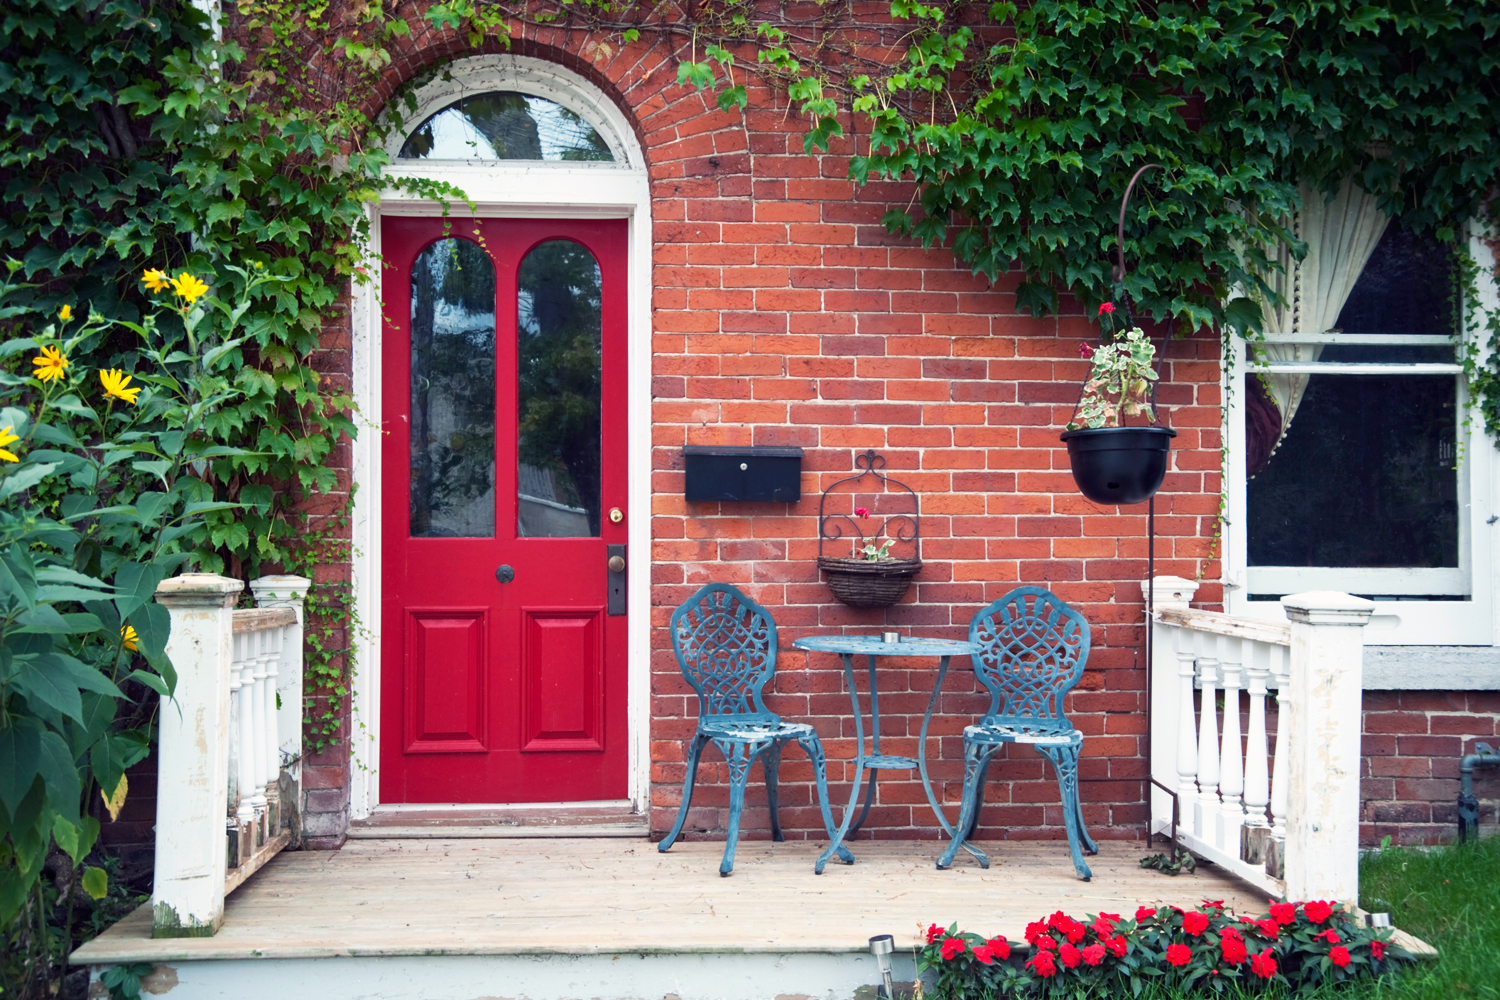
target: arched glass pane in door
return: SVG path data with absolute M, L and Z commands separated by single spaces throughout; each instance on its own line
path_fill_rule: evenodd
M 544 98 L 507 91 L 493 91 L 464 98 L 431 115 L 409 135 L 398 156 L 405 159 L 464 159 L 575 161 L 614 161 L 607 143 L 588 122 L 571 109 Z
M 524 537 L 598 537 L 600 494 L 602 283 L 600 267 L 591 252 L 572 240 L 552 239 L 535 246 L 522 261 L 519 274 L 518 317 L 518 410 L 519 422 L 518 535 Z
M 448 238 L 432 243 L 416 257 L 411 276 L 410 537 L 493 537 L 495 533 L 495 269 L 485 250 L 467 240 Z

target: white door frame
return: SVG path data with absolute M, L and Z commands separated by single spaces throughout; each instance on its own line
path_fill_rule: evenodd
M 461 59 L 416 92 L 418 112 L 406 120 L 413 126 L 461 96 L 495 90 L 516 90 L 554 100 L 585 116 L 615 152 L 616 163 L 516 161 L 443 161 L 394 159 L 404 136 L 394 135 L 387 146 L 394 160 L 386 175 L 448 181 L 468 195 L 479 217 L 623 218 L 628 220 L 628 371 L 627 376 L 629 553 L 627 650 L 628 798 L 635 812 L 649 808 L 650 624 L 651 213 L 649 184 L 642 151 L 624 114 L 597 88 L 566 68 L 524 56 L 490 55 Z M 352 445 L 352 476 L 357 485 L 351 518 L 353 603 L 361 627 L 350 637 L 355 657 L 350 734 L 351 764 L 351 819 L 365 819 L 380 802 L 381 558 L 381 508 L 382 320 L 379 261 L 381 220 L 387 216 L 438 215 L 445 211 L 443 203 L 390 188 L 369 206 L 372 282 L 352 288 L 351 306 L 353 394 L 361 433 Z M 457 226 L 470 212 L 462 202 L 445 207 Z

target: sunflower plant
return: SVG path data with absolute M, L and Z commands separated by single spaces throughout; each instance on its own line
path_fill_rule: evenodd
M 0 344 L 0 382 L 7 405 L 0 409 L 0 927 L 12 922 L 32 891 L 50 853 L 64 853 L 86 891 L 97 899 L 107 891 L 107 873 L 86 863 L 100 830 L 91 802 L 117 816 L 129 793 L 125 771 L 149 753 L 159 698 L 170 698 L 176 677 L 166 653 L 170 616 L 152 599 L 158 583 L 188 561 L 209 515 L 241 506 L 217 500 L 202 475 L 207 463 L 224 456 L 253 459 L 255 453 L 213 443 L 212 424 L 243 391 L 234 383 L 242 338 L 234 335 L 254 288 L 271 280 L 258 268 L 239 270 L 241 293 L 232 304 L 218 300 L 204 281 L 187 271 L 174 276 L 148 270 L 141 279 L 159 306 L 137 323 L 75 313 L 68 305 L 44 317 L 6 302 L 18 288 L 14 263 L 0 283 L 0 324 L 14 336 Z M 105 356 L 105 340 L 116 350 L 108 367 L 92 367 L 77 359 Z

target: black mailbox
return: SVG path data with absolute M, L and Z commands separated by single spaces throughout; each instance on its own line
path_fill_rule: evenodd
M 731 501 L 796 502 L 800 500 L 800 478 L 802 449 L 795 447 L 740 447 L 686 446 L 683 450 L 686 477 L 685 496 L 686 501 Z

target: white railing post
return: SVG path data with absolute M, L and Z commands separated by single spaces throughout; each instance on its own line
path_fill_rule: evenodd
M 210 574 L 186 574 L 161 582 L 155 599 L 170 611 L 171 631 L 166 651 L 178 675 L 172 699 L 162 704 L 159 716 L 157 813 L 153 894 L 153 938 L 211 936 L 222 924 L 226 862 L 224 829 L 229 780 L 229 672 L 232 655 L 232 607 L 244 585 L 240 581 Z
M 306 596 L 311 586 L 311 579 L 294 575 L 271 575 L 252 580 L 249 585 L 259 609 L 289 608 L 295 612 L 297 622 L 283 627 L 280 648 L 280 656 L 271 703 L 275 706 L 276 761 L 271 780 L 279 780 L 282 760 L 288 761 L 285 769 L 291 781 L 292 800 L 281 797 L 278 802 L 279 823 L 287 825 L 289 818 L 294 844 L 300 845 L 302 805 L 300 784 L 304 709 L 303 682 L 303 650 Z
M 1288 730 L 1288 782 L 1287 841 L 1285 847 L 1286 894 L 1290 900 L 1325 899 L 1353 906 L 1358 902 L 1358 858 L 1361 760 L 1363 628 L 1376 606 L 1370 601 L 1335 592 L 1309 592 L 1280 599 L 1291 625 L 1290 686 L 1282 690 L 1280 726 Z
M 1241 796 L 1244 789 L 1239 697 L 1243 664 L 1242 651 L 1247 644 L 1244 640 L 1231 638 L 1225 640 L 1225 655 L 1221 665 L 1225 706 L 1222 727 L 1221 753 L 1222 835 L 1220 846 L 1231 853 L 1239 851 L 1244 814 Z
M 1272 647 L 1269 654 L 1271 658 L 1270 671 L 1273 686 L 1277 689 L 1278 717 L 1272 765 L 1272 785 L 1270 809 L 1273 839 L 1279 845 L 1284 845 L 1286 834 L 1286 824 L 1288 793 L 1287 740 L 1288 728 L 1285 708 L 1290 690 L 1288 649 L 1281 647 Z M 1275 874 L 1279 878 L 1281 865 L 1279 859 L 1275 864 Z
M 1148 619 L 1147 628 L 1152 630 L 1152 672 L 1149 692 L 1151 765 L 1152 786 L 1147 790 L 1151 807 L 1151 831 L 1170 831 L 1174 799 L 1167 789 L 1175 791 L 1179 822 L 1186 827 L 1192 823 L 1192 796 L 1196 794 L 1196 748 L 1193 743 L 1191 674 L 1193 658 L 1190 649 L 1186 656 L 1189 673 L 1185 689 L 1180 673 L 1184 640 L 1191 642 L 1191 637 L 1181 628 Z M 1155 577 L 1151 597 L 1156 614 L 1169 610 L 1187 612 L 1198 587 L 1197 581 L 1165 575 Z M 1185 765 L 1190 769 L 1186 782 L 1188 793 L 1185 798 L 1182 769 Z M 1184 718 L 1187 723 L 1187 742 L 1182 740 Z M 1147 581 L 1142 582 L 1142 597 L 1147 597 Z

